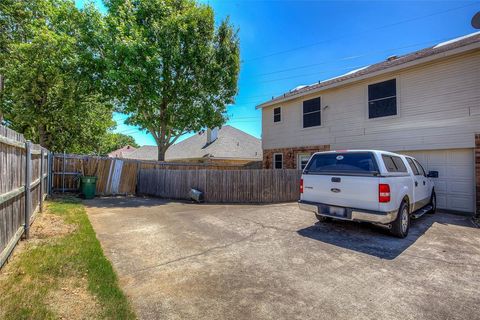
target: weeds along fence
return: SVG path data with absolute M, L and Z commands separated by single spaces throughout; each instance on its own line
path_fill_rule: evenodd
M 48 191 L 48 171 L 51 155 L 47 150 L 24 139 L 23 135 L 0 125 L 0 268 L 5 263 L 22 235 L 28 236 L 30 226 L 35 219 L 37 213 L 43 210 L 43 201 Z
M 171 199 L 189 199 L 189 192 L 191 188 L 202 191 L 206 202 L 223 203 L 265 203 L 297 201 L 300 196 L 299 189 L 301 174 L 301 170 L 289 169 L 279 170 L 263 169 L 241 170 L 173 170 L 151 169 L 140 169 L 138 177 L 138 194 L 154 196 Z

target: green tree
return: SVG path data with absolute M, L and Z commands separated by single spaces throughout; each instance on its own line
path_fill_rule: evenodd
M 16 37 L 4 37 L 8 47 L 4 54 L 5 60 L 3 70 L 5 88 L 2 93 L 0 108 L 8 124 L 14 129 L 23 133 L 26 137 L 53 151 L 63 151 L 81 153 L 90 153 L 98 149 L 103 137 L 114 124 L 112 117 L 112 106 L 109 99 L 101 92 L 104 66 L 102 47 L 100 46 L 104 23 L 102 15 L 91 5 L 82 10 L 77 9 L 72 1 L 56 0 L 39 0 L 35 1 L 19 1 L 23 6 L 14 12 L 23 12 L 22 19 L 5 19 L 6 30 L 22 30 L 21 35 Z M 0 16 L 12 16 L 8 11 L 3 11 Z M 14 22 L 22 27 L 16 28 Z
M 236 94 L 240 61 L 238 36 L 228 20 L 222 21 L 215 28 L 214 13 L 210 6 L 198 4 L 192 0 L 110 0 L 105 2 L 109 10 L 107 21 L 110 38 L 107 54 L 109 65 L 110 92 L 117 98 L 119 111 L 129 115 L 127 123 L 138 126 L 152 134 L 158 147 L 158 161 L 164 161 L 166 149 L 185 133 L 222 125 L 226 119 L 226 105 L 233 103 Z
M 97 152 L 97 154 L 104 156 L 114 151 L 129 145 L 138 149 L 139 145 L 135 141 L 135 139 L 131 136 L 119 133 L 110 132 L 104 136 L 101 144 Z

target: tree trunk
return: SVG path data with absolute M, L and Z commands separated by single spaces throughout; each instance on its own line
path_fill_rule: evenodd
M 163 161 L 161 162 L 165 161 L 165 157 L 166 149 L 162 146 L 158 146 L 158 159 L 156 160 L 161 161 Z
M 48 134 L 44 125 L 39 125 L 38 127 L 39 139 L 39 143 L 42 147 L 49 148 L 47 141 Z

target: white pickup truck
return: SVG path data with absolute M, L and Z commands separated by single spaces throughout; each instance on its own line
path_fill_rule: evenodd
M 348 150 L 315 153 L 310 159 L 302 174 L 300 189 L 301 195 L 299 205 L 301 209 L 314 212 L 320 221 L 324 221 L 330 218 L 346 220 L 369 222 L 388 228 L 394 236 L 403 238 L 407 236 L 411 218 L 417 218 L 428 212 L 434 213 L 436 208 L 436 201 L 434 185 L 430 178 L 438 177 L 438 171 L 431 171 L 427 174 L 419 162 L 411 157 L 384 151 L 370 150 Z

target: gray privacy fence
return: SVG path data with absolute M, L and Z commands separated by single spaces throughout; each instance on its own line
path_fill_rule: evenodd
M 48 190 L 48 173 L 50 154 L 47 150 L 24 139 L 23 135 L 0 125 L 0 268 L 4 264 L 22 235 L 28 236 L 30 226 L 33 222 L 37 213 L 42 210 L 44 199 Z
M 301 174 L 301 170 L 290 169 L 278 170 L 264 169 L 242 170 L 174 170 L 152 169 L 141 169 L 138 174 L 137 189 L 137 194 L 155 196 L 172 199 L 189 199 L 189 190 L 193 188 L 203 192 L 205 202 L 230 203 L 266 203 L 295 201 L 299 199 L 299 187 Z

